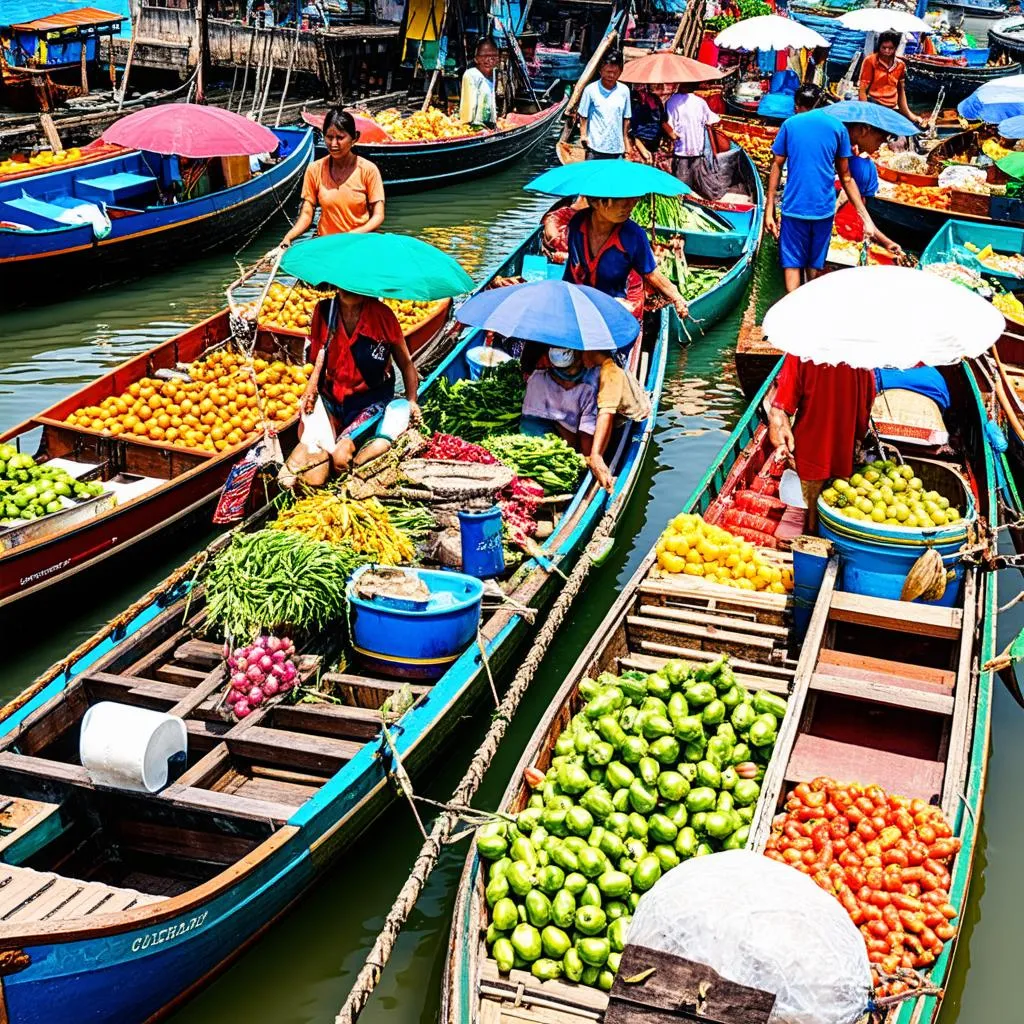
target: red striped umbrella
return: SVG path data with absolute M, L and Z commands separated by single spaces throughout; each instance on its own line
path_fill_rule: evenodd
M 671 51 L 658 51 L 649 55 L 630 61 L 626 64 L 621 76 L 621 81 L 633 84 L 663 84 L 696 83 L 720 79 L 726 72 L 691 58 L 682 56 Z

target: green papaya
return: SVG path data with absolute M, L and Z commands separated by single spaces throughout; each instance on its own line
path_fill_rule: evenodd
M 585 792 L 580 800 L 580 806 L 590 813 L 596 820 L 603 821 L 614 812 L 614 808 L 611 795 L 604 786 L 594 786 Z
M 606 963 L 610 949 L 609 939 L 595 936 L 582 938 L 576 943 L 576 948 L 585 965 L 599 968 Z
M 523 861 L 515 861 L 506 872 L 505 879 L 509 887 L 517 895 L 524 897 L 533 887 L 535 879 L 535 869 Z
M 663 872 L 667 872 L 680 863 L 680 858 L 672 846 L 664 843 L 655 846 L 652 852 L 657 858 L 659 862 Z
M 635 736 L 628 736 L 622 745 L 620 752 L 620 756 L 623 762 L 627 764 L 636 764 L 647 754 L 649 745 L 646 739 L 642 736 Z
M 536 887 L 545 893 L 550 895 L 559 891 L 564 886 L 565 873 L 562 868 L 554 864 L 549 865 L 538 869 L 536 877 Z
M 650 744 L 649 751 L 650 757 L 663 765 L 673 765 L 678 761 L 680 754 L 680 745 L 678 739 L 673 736 L 666 735 L 661 737 Z
M 518 912 L 515 903 L 507 897 L 498 900 L 492 908 L 492 920 L 496 928 L 502 931 L 511 931 L 519 923 Z
M 547 896 L 538 889 L 534 888 L 527 893 L 524 901 L 528 922 L 538 928 L 542 928 L 551 921 L 551 903 Z
M 573 947 L 567 951 L 563 958 L 563 970 L 566 978 L 571 981 L 576 983 L 580 982 L 585 966 L 577 950 Z
M 625 895 L 632 889 L 631 877 L 620 871 L 608 870 L 596 878 L 598 887 L 604 895 L 613 898 Z
M 577 910 L 575 922 L 575 928 L 581 934 L 589 936 L 596 935 L 604 931 L 607 925 L 607 919 L 604 911 L 600 906 L 584 905 Z
M 569 810 L 566 815 L 566 825 L 569 832 L 574 835 L 581 836 L 587 836 L 594 827 L 594 819 L 590 812 L 583 806 L 576 806 Z
M 635 777 L 634 772 L 620 761 L 611 761 L 606 768 L 607 784 L 615 790 L 626 788 L 627 790 Z
M 631 919 L 629 916 L 622 916 L 611 922 L 608 929 L 608 937 L 611 950 L 620 953 L 625 949 L 626 941 Z
M 561 961 L 565 954 L 572 945 L 569 935 L 560 927 L 553 925 L 549 925 L 544 927 L 541 933 L 542 945 L 542 951 L 546 957 Z
M 661 813 L 653 813 L 648 820 L 649 834 L 656 843 L 670 843 L 674 841 L 679 830 L 668 817 Z
M 493 907 L 500 900 L 506 897 L 510 890 L 510 884 L 506 874 L 502 874 L 489 881 L 485 889 L 485 898 L 488 905 Z
M 535 926 L 524 922 L 516 926 L 511 935 L 510 941 L 515 953 L 525 961 L 531 963 L 540 958 L 542 951 L 542 945 L 540 933 Z
M 496 940 L 492 950 L 492 954 L 497 964 L 499 972 L 503 974 L 507 974 L 512 970 L 515 956 L 515 950 L 511 942 L 508 938 L 503 937 Z
M 651 853 L 638 863 L 632 879 L 634 889 L 640 892 L 644 892 L 650 889 L 661 877 L 662 869 L 658 858 Z
M 583 893 L 586 888 L 588 883 L 586 877 L 581 873 L 577 871 L 567 873 L 564 885 L 564 889 L 577 898 Z

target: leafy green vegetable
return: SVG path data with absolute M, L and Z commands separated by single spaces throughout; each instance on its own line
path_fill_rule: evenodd
M 501 462 L 514 470 L 518 475 L 533 480 L 543 488 L 546 494 L 563 494 L 573 491 L 586 465 L 586 460 L 559 437 L 549 434 L 540 437 L 515 434 L 507 434 L 485 439 L 481 444 Z
M 423 423 L 429 431 L 455 435 L 466 441 L 478 442 L 493 434 L 503 433 L 516 428 L 520 419 L 525 390 L 521 367 L 517 360 L 509 360 L 493 368 L 478 380 L 463 379 L 451 384 L 443 375 L 430 388 L 421 404 Z

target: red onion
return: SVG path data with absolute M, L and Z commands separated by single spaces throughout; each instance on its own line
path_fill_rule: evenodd
M 264 692 L 260 686 L 254 686 L 247 692 L 247 698 L 248 702 L 251 707 L 258 707 L 264 701 Z
M 276 650 L 269 656 L 275 665 L 279 665 L 285 662 L 286 658 L 284 651 L 280 650 Z
M 233 687 L 240 689 L 244 688 L 247 684 L 248 678 L 245 672 L 236 671 L 236 672 L 232 674 L 230 682 Z
M 251 708 L 246 699 L 239 699 L 233 706 L 233 712 L 236 718 L 242 719 L 250 714 Z
M 290 683 L 297 676 L 297 669 L 293 662 L 287 662 L 284 664 L 285 676 L 285 680 Z
M 238 700 L 242 699 L 243 695 L 239 689 L 232 687 L 228 692 L 225 701 L 230 706 L 234 705 Z
M 261 670 L 265 673 L 269 672 L 273 666 L 274 662 L 268 654 L 264 654 L 259 659 L 258 664 Z
M 248 666 L 248 660 L 244 657 L 237 659 L 232 667 L 237 671 L 241 672 L 245 672 Z
M 258 665 L 254 664 L 247 669 L 246 674 L 247 679 L 254 684 L 258 684 L 262 682 L 265 676 L 263 672 Z
M 266 641 L 266 637 L 260 634 L 253 642 L 251 646 L 253 649 L 257 649 L 261 650 L 264 649 Z
M 265 697 L 269 698 L 275 696 L 279 691 L 279 687 L 278 683 L 275 679 L 271 678 L 263 683 L 262 690 Z
M 282 646 L 282 640 L 276 636 L 272 635 L 267 639 L 265 646 L 266 650 L 272 653 L 277 652 Z

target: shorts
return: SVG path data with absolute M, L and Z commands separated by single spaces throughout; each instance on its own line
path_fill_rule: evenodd
M 594 150 L 588 147 L 585 152 L 585 160 L 607 160 L 622 159 L 625 154 L 621 152 L 617 153 L 607 153 Z
M 823 269 L 827 258 L 831 237 L 834 217 L 809 220 L 790 217 L 782 215 L 779 240 L 780 264 L 785 269 L 798 269 L 809 268 L 818 270 Z

